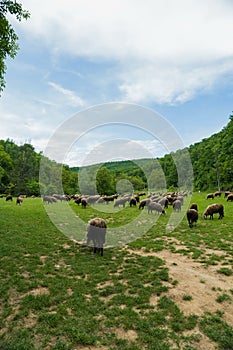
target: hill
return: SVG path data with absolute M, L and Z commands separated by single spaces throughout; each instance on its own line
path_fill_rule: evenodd
M 40 153 L 36 153 L 32 145 L 28 144 L 18 146 L 11 140 L 0 140 L 0 193 L 39 195 L 41 190 L 44 193 L 59 193 L 63 191 L 68 194 L 80 192 L 85 193 L 99 193 L 111 194 L 119 190 L 115 187 L 120 183 L 121 191 L 141 191 L 147 189 L 176 189 L 180 187 L 190 186 L 193 171 L 194 180 L 193 185 L 194 189 L 203 191 L 210 190 L 233 190 L 233 165 L 232 161 L 233 155 L 233 115 L 230 115 L 228 124 L 220 132 L 213 135 L 184 149 L 168 154 L 161 158 L 109 162 L 76 168 L 54 162 L 45 157 Z M 178 185 L 177 162 L 183 170 L 185 176 Z M 187 168 L 187 151 L 191 159 L 192 169 Z

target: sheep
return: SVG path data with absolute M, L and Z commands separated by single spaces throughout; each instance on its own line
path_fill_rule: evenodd
M 86 209 L 88 202 L 87 204 L 87 199 L 83 197 L 81 200 L 81 204 L 83 209 Z
M 233 193 L 229 191 L 226 191 L 224 195 L 224 199 L 225 198 L 229 197 L 227 196 Z
M 114 202 L 114 200 L 119 196 L 115 194 L 115 195 L 108 196 L 104 196 L 102 197 L 103 199 L 106 203 L 107 204 L 109 204 L 109 202 Z
M 104 219 L 100 218 L 93 218 L 88 221 L 87 229 L 86 244 L 87 246 L 91 246 L 90 245 L 91 240 L 93 243 L 93 252 L 96 253 L 97 251 L 100 252 L 100 255 L 103 256 L 103 246 L 105 242 L 106 233 L 107 227 L 106 221 Z
M 233 201 L 233 193 L 230 193 L 227 197 L 227 201 Z
M 212 193 L 210 193 L 206 195 L 206 199 L 210 199 L 210 198 L 214 199 L 214 194 Z
M 8 200 L 13 201 L 13 196 L 11 195 L 7 195 L 6 197 L 6 201 L 10 201 Z
M 162 205 L 163 207 L 167 209 L 168 207 L 169 202 L 167 198 L 165 197 L 164 197 L 160 199 L 158 203 Z
M 207 219 L 208 216 L 210 216 L 210 219 L 213 219 L 213 214 L 218 213 L 219 213 L 219 219 L 222 219 L 224 216 L 224 208 L 222 204 L 217 203 L 215 204 L 209 205 L 206 209 L 203 215 L 204 215 L 204 219 Z
M 180 200 L 175 200 L 173 203 L 173 210 L 176 211 L 181 211 L 181 208 L 182 204 Z
M 192 228 L 194 223 L 196 223 L 198 219 L 198 211 L 195 209 L 188 209 L 186 214 L 187 216 L 188 224 L 189 222 L 189 227 Z
M 136 208 L 137 202 L 136 198 L 132 197 L 129 204 L 130 204 L 130 207 L 135 206 Z
M 159 214 L 161 214 L 161 213 L 165 215 L 166 213 L 164 209 L 161 205 L 161 204 L 154 202 L 150 201 L 147 206 L 148 210 L 148 215 L 151 211 L 151 214 L 153 210 Z
M 57 201 L 57 199 L 55 197 L 46 195 L 47 196 L 43 196 L 43 203 L 47 202 L 48 204 L 51 203 L 56 203 Z
M 100 197 L 99 195 L 95 195 L 87 197 L 87 198 L 86 201 L 87 199 L 87 204 L 90 205 L 95 204 Z
M 214 197 L 221 197 L 221 191 L 217 191 L 214 193 Z
M 194 210 L 198 211 L 198 207 L 196 203 L 192 203 L 194 204 L 191 204 L 189 209 L 196 209 Z
M 139 205 L 139 209 L 144 209 L 145 205 L 146 207 L 150 201 L 150 199 L 145 199 L 141 201 L 140 201 Z
M 21 205 L 23 201 L 23 200 L 19 195 L 16 200 L 16 205 Z
M 125 205 L 129 200 L 129 198 L 127 197 L 124 198 L 124 197 L 121 198 L 116 200 L 114 204 L 114 208 L 117 207 L 119 207 L 121 204 L 125 209 Z

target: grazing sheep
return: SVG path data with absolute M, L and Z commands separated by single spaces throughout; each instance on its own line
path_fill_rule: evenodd
M 140 195 L 139 194 L 135 194 L 134 197 L 137 203 L 141 202 L 140 201 Z
M 82 198 L 81 200 L 81 204 L 83 209 L 86 209 L 88 202 L 87 204 L 87 199 L 86 198 Z
M 158 203 L 162 205 L 163 207 L 167 209 L 168 207 L 169 202 L 167 198 L 165 197 L 164 197 L 160 199 Z
M 176 198 L 177 201 L 178 199 L 181 203 L 182 206 L 184 202 L 184 197 L 182 195 L 178 195 Z
M 125 209 L 125 205 L 129 200 L 129 198 L 127 197 L 122 197 L 124 198 L 117 199 L 114 204 L 114 208 L 117 207 L 119 207 L 121 204 Z
M 181 208 L 182 204 L 180 200 L 175 200 L 173 203 L 173 210 L 176 211 L 181 211 Z
M 47 202 L 48 204 L 51 203 L 56 203 L 57 201 L 57 199 L 55 197 L 51 196 L 50 196 L 46 195 L 48 196 L 43 196 L 43 203 Z
M 190 228 L 192 228 L 194 223 L 196 223 L 198 219 L 198 211 L 194 209 L 188 209 L 187 214 L 187 218 L 189 225 Z
M 136 198 L 132 197 L 134 198 L 131 198 L 130 203 L 129 201 L 130 207 L 135 206 L 136 208 L 137 202 Z
M 150 199 L 145 199 L 141 201 L 140 201 L 139 205 L 139 209 L 144 209 L 145 205 L 146 207 L 150 201 Z
M 94 196 L 90 196 L 85 200 L 87 200 L 87 204 L 90 205 L 95 204 L 100 197 L 99 195 L 92 195 Z
M 103 246 L 105 242 L 106 231 L 107 227 L 106 222 L 104 219 L 100 218 L 94 218 L 88 221 L 87 230 L 86 242 L 87 246 L 91 246 L 90 245 L 91 240 L 93 243 L 93 249 L 94 253 L 99 252 L 102 257 L 103 255 Z
M 23 201 L 23 200 L 19 195 L 16 200 L 16 205 L 21 205 Z
M 214 193 L 214 197 L 221 197 L 221 191 L 217 191 Z
M 224 199 L 225 198 L 229 197 L 227 196 L 233 193 L 229 191 L 226 191 L 224 195 Z
M 214 194 L 212 193 L 210 193 L 206 195 L 206 199 L 210 199 L 210 198 L 214 199 Z
M 233 201 L 233 193 L 230 193 L 227 197 L 227 201 Z
M 102 197 L 103 199 L 106 203 L 107 204 L 109 204 L 109 202 L 114 202 L 114 200 L 119 196 L 117 195 L 113 195 L 109 196 L 104 196 Z
M 157 214 L 161 214 L 161 213 L 165 215 L 166 213 L 164 209 L 161 204 L 154 202 L 150 201 L 147 206 L 148 210 L 148 215 L 151 211 L 152 214 L 153 209 L 156 213 L 157 211 Z
M 198 207 L 196 203 L 195 203 L 191 204 L 191 205 L 189 209 L 196 209 L 194 210 L 198 211 Z
M 6 195 L 6 201 L 10 201 L 8 200 L 13 201 L 13 196 L 12 195 L 8 195 L 7 197 Z
M 213 219 L 213 214 L 218 213 L 219 213 L 219 219 L 222 219 L 224 216 L 224 208 L 222 204 L 217 203 L 215 204 L 209 205 L 206 209 L 203 215 L 204 215 L 204 219 L 207 219 L 208 216 L 210 216 L 210 219 Z

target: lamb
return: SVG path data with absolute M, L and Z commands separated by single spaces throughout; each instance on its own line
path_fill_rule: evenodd
M 233 201 L 233 193 L 230 193 L 227 197 L 227 203 L 229 201 Z
M 161 214 L 161 213 L 165 215 L 166 213 L 164 209 L 161 205 L 161 204 L 154 202 L 150 201 L 147 206 L 148 210 L 148 215 L 151 211 L 151 214 L 153 210 L 159 214 Z
M 106 221 L 104 219 L 100 218 L 94 218 L 88 221 L 87 230 L 86 242 L 87 246 L 91 246 L 90 245 L 91 240 L 93 243 L 93 249 L 94 253 L 99 252 L 102 257 L 103 255 L 103 246 L 105 242 L 106 233 L 107 227 Z
M 206 209 L 203 215 L 204 215 L 204 219 L 207 219 L 208 216 L 210 216 L 210 219 L 213 219 L 213 214 L 218 213 L 219 213 L 219 219 L 222 219 L 224 216 L 224 208 L 222 204 L 217 203 L 215 204 L 209 205 Z
M 194 223 L 196 223 L 198 219 L 198 211 L 195 209 L 188 209 L 187 214 L 186 213 L 187 217 L 187 218 L 189 225 L 189 227 L 192 228 Z
M 214 199 L 214 194 L 212 193 L 210 193 L 206 195 L 206 199 L 210 199 L 210 198 Z

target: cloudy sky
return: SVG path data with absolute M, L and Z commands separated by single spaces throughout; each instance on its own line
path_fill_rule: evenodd
M 54 159 L 59 159 L 60 149 L 65 146 L 64 159 L 65 164 L 78 165 L 102 161 L 157 156 L 177 148 L 195 143 L 222 129 L 228 122 L 233 106 L 233 1 L 227 0 L 98 0 L 51 0 L 44 3 L 38 0 L 21 0 L 22 6 L 32 14 L 29 20 L 18 23 L 10 18 L 19 38 L 20 51 L 14 60 L 7 60 L 6 87 L 0 99 L 0 114 L 1 120 L 0 139 L 10 138 L 18 144 L 30 141 L 37 151 L 42 151 L 47 154 L 48 145 L 57 148 L 57 152 L 53 152 Z M 68 141 L 68 135 L 72 128 L 70 121 L 74 122 L 72 130 L 78 133 Z M 158 124 L 164 125 L 168 135 L 162 135 Z M 168 142 L 175 135 L 174 147 Z M 60 141 L 64 135 L 65 145 Z M 158 133 L 154 125 L 158 125 Z

